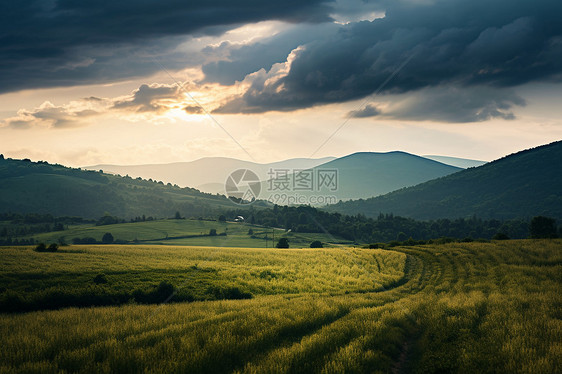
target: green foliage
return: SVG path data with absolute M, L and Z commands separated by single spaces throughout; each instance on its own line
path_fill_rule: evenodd
M 276 248 L 289 248 L 289 242 L 287 238 L 280 238 L 277 243 L 276 246 Z
M 35 247 L 35 251 L 38 252 L 56 252 L 58 249 L 58 244 L 54 243 L 51 244 L 47 247 L 44 243 L 40 243 Z
M 252 298 L 252 294 L 248 292 L 243 292 L 237 287 L 222 288 L 214 286 L 211 286 L 207 291 L 208 294 L 212 295 L 214 299 L 219 300 L 225 299 L 230 300 L 235 300 L 250 299 Z
M 410 238 L 417 240 L 427 240 L 442 237 L 463 238 L 467 237 L 491 239 L 500 229 L 512 238 L 528 238 L 528 220 L 515 219 L 502 222 L 494 219 L 486 221 L 476 217 L 453 219 L 440 219 L 433 221 L 419 221 L 390 214 L 380 214 L 375 218 L 369 218 L 363 215 L 347 216 L 336 213 L 331 213 L 308 206 L 288 207 L 276 206 L 272 209 L 254 209 L 230 211 L 230 216 L 241 212 L 246 216 L 252 216 L 257 224 L 272 227 L 284 227 L 294 233 L 321 233 L 328 232 L 335 237 L 354 242 L 366 243 L 377 242 L 388 242 L 393 240 L 404 241 Z M 305 224 L 302 217 L 308 217 Z
M 328 210 L 351 215 L 363 214 L 373 217 L 382 212 L 423 220 L 477 216 L 486 219 L 498 219 L 502 220 L 532 216 L 539 213 L 562 220 L 562 161 L 562 140 L 553 143 L 517 153 L 475 168 L 471 168 L 440 178 L 373 198 L 342 202 L 328 207 Z
M 312 243 L 311 241 L 310 248 L 323 248 L 323 245 L 321 241 L 313 241 Z
M 214 228 L 213 228 L 209 230 L 209 236 L 217 236 L 217 230 Z
M 59 231 L 63 231 L 66 224 L 67 226 L 90 223 L 92 222 L 78 217 L 54 217 L 49 214 L 39 214 L 35 213 L 19 214 L 8 212 L 10 213 L 0 213 L 0 245 L 12 245 L 16 244 L 14 239 L 18 238 L 18 245 L 25 245 L 34 244 L 30 243 L 28 238 L 22 242 L 22 237 L 48 232 Z
M 530 238 L 557 238 L 556 221 L 552 218 L 542 216 L 536 216 L 531 220 L 530 225 Z
M 226 218 L 225 215 L 220 215 L 218 219 L 219 222 L 226 222 Z
M 93 282 L 96 284 L 104 284 L 108 283 L 107 279 L 105 275 L 106 274 L 101 273 L 99 274 L 98 274 L 94 277 Z
M 171 217 L 177 211 L 188 212 L 191 217 L 209 217 L 218 215 L 220 209 L 227 209 L 233 206 L 226 197 L 202 193 L 195 189 L 164 185 L 157 182 L 105 174 L 95 171 L 88 171 L 49 164 L 45 162 L 33 162 L 9 159 L 0 163 L 0 214 L 12 211 L 26 213 L 39 211 L 62 216 L 79 216 L 91 219 L 104 216 L 105 212 L 111 212 L 114 217 L 136 217 L 144 214 L 159 217 Z M 105 217 L 103 224 L 107 224 L 110 219 Z
M 502 232 L 498 232 L 498 233 L 494 235 L 493 240 L 508 240 L 510 239 L 509 236 Z
M 108 232 L 104 234 L 102 238 L 102 243 L 105 244 L 112 244 L 114 242 L 114 238 L 112 234 Z
M 175 290 L 174 286 L 170 283 L 166 281 L 161 281 L 159 285 L 152 290 L 148 291 L 144 291 L 140 289 L 135 290 L 132 295 L 134 299 L 137 303 L 148 304 L 161 303 L 170 301 L 175 295 Z M 181 301 L 194 301 L 190 294 L 188 297 L 183 297 Z
M 99 218 L 97 222 L 96 223 L 97 226 L 110 225 L 121 223 L 124 223 L 124 220 L 117 218 L 119 217 L 115 217 L 108 215 L 104 215 L 103 217 Z

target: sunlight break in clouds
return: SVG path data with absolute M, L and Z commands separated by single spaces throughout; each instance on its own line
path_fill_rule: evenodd
M 255 158 L 266 162 L 288 157 L 304 157 L 331 135 L 348 115 L 353 120 L 326 145 L 323 156 L 338 156 L 360 151 L 402 150 L 422 154 L 445 154 L 487 160 L 513 151 L 562 138 L 560 105 L 552 99 L 562 95 L 560 60 L 562 53 L 562 30 L 557 16 L 562 10 L 560 1 L 540 0 L 532 4 L 523 1 L 447 0 L 423 1 L 301 0 L 285 2 L 187 3 L 147 2 L 142 10 L 127 1 L 101 8 L 85 3 L 52 2 L 47 8 L 40 2 L 31 2 L 25 10 L 14 2 L 4 16 L 19 20 L 18 28 L 5 21 L 0 27 L 0 36 L 4 36 L 0 57 L 4 63 L 0 68 L 0 144 L 3 154 L 16 157 L 24 154 L 23 149 L 40 149 L 43 144 L 71 150 L 63 155 L 42 155 L 75 166 L 82 148 L 84 160 L 105 156 L 117 162 L 135 159 L 128 153 L 144 147 L 138 162 L 172 162 L 212 155 L 248 158 L 245 154 L 222 143 L 229 138 L 176 84 L 177 80 Z M 410 55 L 413 59 L 385 87 L 375 99 L 369 96 Z M 122 22 L 111 13 L 126 10 L 131 22 Z M 160 152 L 164 143 L 175 150 Z M 368 105 L 361 110 L 357 109 L 364 100 Z M 544 84 L 548 89 L 535 89 Z

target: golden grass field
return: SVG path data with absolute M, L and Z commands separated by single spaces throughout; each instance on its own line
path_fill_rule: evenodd
M 121 246 L 66 247 L 55 253 L 37 253 L 29 249 L 2 248 L 2 292 L 38 293 L 56 286 L 48 279 L 65 281 L 64 290 L 84 289 L 93 275 L 103 270 L 108 279 L 107 291 L 128 287 L 142 287 L 167 278 L 178 288 L 199 288 L 224 282 L 251 293 L 254 298 L 246 300 L 213 300 L 157 305 L 138 305 L 134 303 L 119 306 L 76 308 L 0 315 L 0 372 L 44 373 L 55 372 L 277 373 L 448 372 L 557 373 L 562 366 L 562 240 L 520 240 L 486 243 L 458 243 L 395 248 L 391 251 L 347 248 L 269 250 L 265 249 Z M 194 267 L 198 269 L 213 269 L 211 277 Z M 33 289 L 17 289 L 27 282 Z

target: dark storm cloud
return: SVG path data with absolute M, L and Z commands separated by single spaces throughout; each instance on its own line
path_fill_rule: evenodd
M 257 113 L 273 110 L 288 111 L 315 105 L 353 100 L 372 94 L 402 62 L 411 57 L 409 63 L 383 88 L 382 93 L 404 93 L 428 87 L 464 87 L 511 87 L 534 81 L 560 81 L 562 76 L 562 22 L 558 19 L 562 11 L 562 3 L 558 0 L 520 1 L 506 0 L 444 0 L 431 3 L 393 2 L 386 7 L 386 17 L 369 22 L 359 22 L 341 26 L 338 33 L 306 44 L 297 52 L 287 75 L 267 83 L 265 77 L 254 82 L 244 95 L 223 105 L 217 112 Z M 511 116 L 505 110 L 522 102 L 511 97 L 504 100 L 496 97 L 490 103 L 481 101 L 480 107 L 473 108 L 459 119 Z
M 328 35 L 333 34 L 339 29 L 335 23 L 325 23 L 318 25 L 299 25 L 272 37 L 266 38 L 256 43 L 240 45 L 224 42 L 215 47 L 207 47 L 202 51 L 209 54 L 225 54 L 225 59 L 218 60 L 203 65 L 202 69 L 205 76 L 205 82 L 216 82 L 226 85 L 231 85 L 238 81 L 242 81 L 247 75 L 263 68 L 269 70 L 273 64 L 284 62 L 291 51 L 300 45 L 324 38 Z
M 159 102 L 166 99 L 171 100 L 177 100 L 178 96 L 178 89 L 176 86 L 152 85 L 143 84 L 138 89 L 134 91 L 132 97 L 115 102 L 112 108 L 119 109 L 127 109 L 139 112 L 158 112 L 167 108 Z
M 132 0 L 116 1 L 31 0 L 27 1 L 3 1 L 0 10 L 0 93 L 27 88 L 62 86 L 120 79 L 152 73 L 160 68 L 146 55 L 162 53 L 178 44 L 169 38 L 190 34 L 220 34 L 230 28 L 246 23 L 273 19 L 291 22 L 319 22 L 329 20 L 330 7 L 326 4 L 328 0 L 287 0 L 282 2 L 274 1 L 244 0 L 233 1 L 229 0 L 191 1 L 187 0 L 141 1 Z
M 352 118 L 360 118 L 373 117 L 378 115 L 382 112 L 374 106 L 370 104 L 369 104 L 364 107 L 360 109 L 349 112 L 348 116 Z
M 393 96 L 387 100 L 387 108 L 381 110 L 371 105 L 367 105 L 363 109 L 349 112 L 348 116 L 352 118 L 378 117 L 384 119 L 399 119 L 412 120 L 429 119 L 440 122 L 479 122 L 494 119 L 512 120 L 516 117 L 510 110 L 515 106 L 526 106 L 526 101 L 514 93 L 511 89 L 476 86 L 464 87 L 441 86 L 424 88 L 404 95 Z

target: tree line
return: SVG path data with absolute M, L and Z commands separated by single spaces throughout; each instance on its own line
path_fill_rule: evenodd
M 456 238 L 491 239 L 500 234 L 505 238 L 527 238 L 538 235 L 543 237 L 548 234 L 531 234 L 531 220 L 525 219 L 514 219 L 502 221 L 496 219 L 484 220 L 476 217 L 452 219 L 442 219 L 426 221 L 421 221 L 389 214 L 381 214 L 376 218 L 369 218 L 360 214 L 351 216 L 328 212 L 308 206 L 289 207 L 285 206 L 275 206 L 271 209 L 260 209 L 234 210 L 227 213 L 226 217 L 244 216 L 249 223 L 271 227 L 275 227 L 302 233 L 326 233 L 348 240 L 365 243 L 399 241 L 405 241 L 411 238 L 418 240 L 425 240 L 446 237 Z M 542 217 L 537 225 L 550 228 L 545 229 L 550 237 L 560 235 L 562 227 L 557 227 L 554 218 Z

